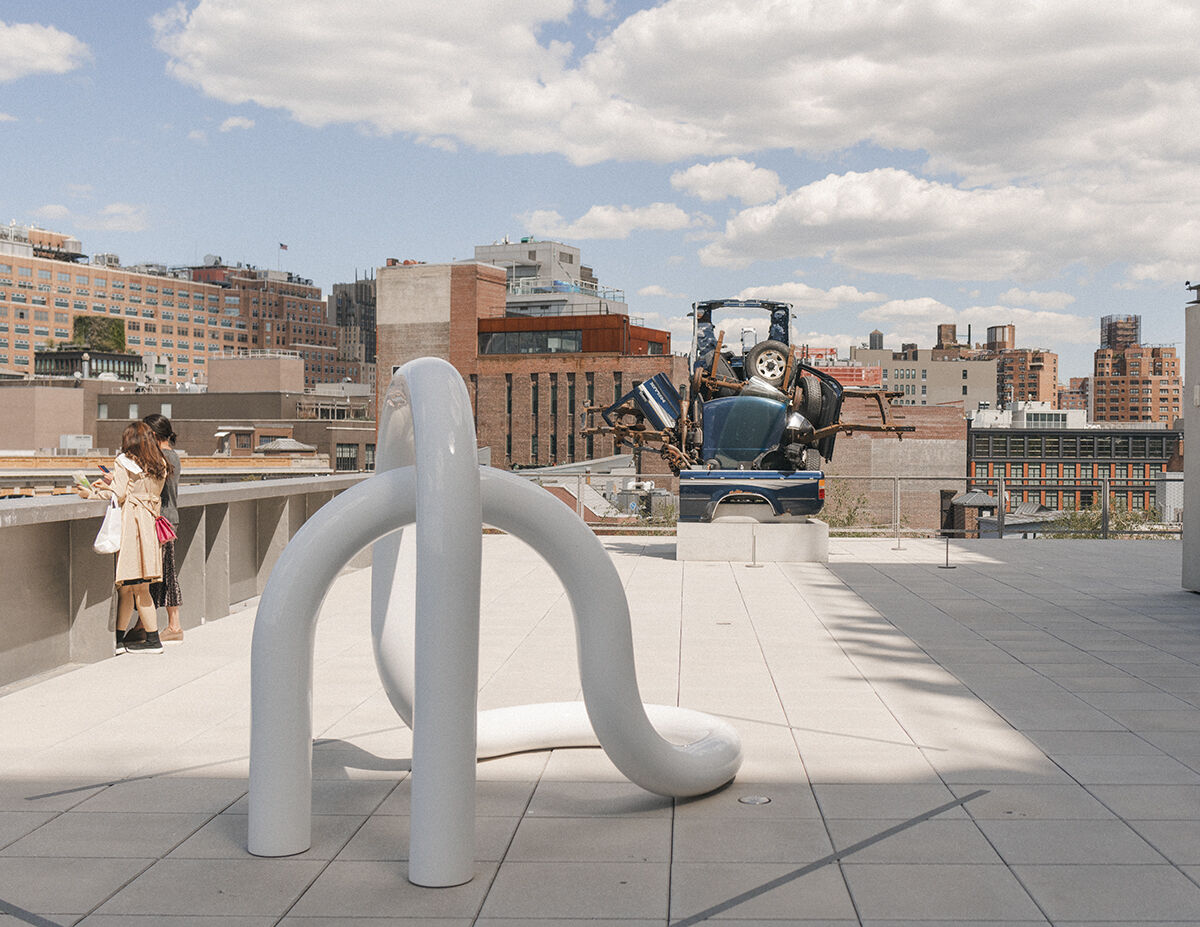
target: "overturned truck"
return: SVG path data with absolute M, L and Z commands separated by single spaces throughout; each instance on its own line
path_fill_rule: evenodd
M 823 461 L 831 460 L 838 432 L 881 431 L 901 435 L 914 429 L 891 422 L 889 403 L 899 392 L 845 386 L 824 371 L 799 359 L 790 338 L 791 304 L 777 301 L 718 299 L 693 304 L 693 336 L 689 358 L 690 382 L 677 388 L 664 373 L 656 374 L 605 408 L 586 407 L 584 434 L 607 435 L 624 445 L 657 451 L 680 478 L 680 521 L 710 521 L 716 516 L 718 505 L 757 503 L 760 512 L 767 505 L 771 517 L 809 516 L 819 513 L 824 501 Z M 758 342 L 755 328 L 742 327 L 740 355 L 725 344 L 725 332 L 717 329 L 712 318 L 718 310 L 768 312 L 770 320 L 768 338 Z M 868 397 L 878 404 L 879 422 L 844 422 L 841 417 L 845 397 Z

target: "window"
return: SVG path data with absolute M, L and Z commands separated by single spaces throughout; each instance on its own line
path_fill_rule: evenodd
M 109 412 L 107 403 L 99 403 L 97 409 L 97 418 L 103 420 L 107 420 L 109 416 Z
M 140 417 L 139 412 L 139 404 L 135 402 L 130 402 L 128 409 L 128 418 L 133 419 L 137 419 Z
M 165 402 L 161 404 L 160 412 L 164 417 L 169 418 L 172 416 L 172 404 Z
M 968 386 L 964 383 L 961 388 L 962 394 L 965 397 L 968 393 Z

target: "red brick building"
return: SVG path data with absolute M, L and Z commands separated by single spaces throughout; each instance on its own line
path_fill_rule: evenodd
M 687 383 L 687 359 L 670 354 L 669 333 L 635 324 L 627 314 L 614 311 L 560 315 L 509 314 L 507 304 L 511 276 L 505 267 L 477 262 L 434 264 L 390 262 L 377 273 L 377 348 L 380 370 L 378 393 L 380 402 L 394 368 L 416 357 L 435 356 L 447 359 L 464 377 L 473 406 L 478 441 L 491 449 L 493 466 L 542 466 L 622 453 L 610 439 L 581 436 L 581 414 L 586 405 L 604 406 L 653 374 L 665 371 L 677 385 Z M 658 472 L 658 458 L 647 454 L 642 465 L 648 472 Z
M 1114 348 L 1104 346 L 1094 353 L 1094 401 L 1093 420 L 1097 422 L 1163 422 L 1169 425 L 1182 416 L 1182 381 L 1176 348 L 1129 344 Z

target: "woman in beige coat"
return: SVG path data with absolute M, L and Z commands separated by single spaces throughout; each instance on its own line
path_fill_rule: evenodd
M 117 456 L 107 482 L 98 482 L 89 486 L 77 486 L 77 492 L 85 498 L 116 498 L 121 507 L 122 517 L 121 543 L 116 562 L 115 584 L 118 590 L 118 603 L 116 633 L 116 653 L 161 653 L 163 648 L 158 633 L 155 610 L 148 584 L 163 577 L 162 547 L 156 536 L 155 521 L 161 510 L 161 493 L 169 468 L 152 430 L 142 421 L 127 426 L 122 436 L 122 452 Z M 125 633 L 130 624 L 135 604 L 146 634 L 145 640 L 125 643 Z

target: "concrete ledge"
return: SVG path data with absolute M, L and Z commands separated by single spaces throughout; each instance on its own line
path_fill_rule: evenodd
M 786 562 L 808 562 L 827 563 L 829 558 L 829 540 L 828 525 L 820 520 L 810 519 L 768 523 L 723 521 L 708 523 L 678 523 L 676 531 L 676 560 L 681 561 Z

